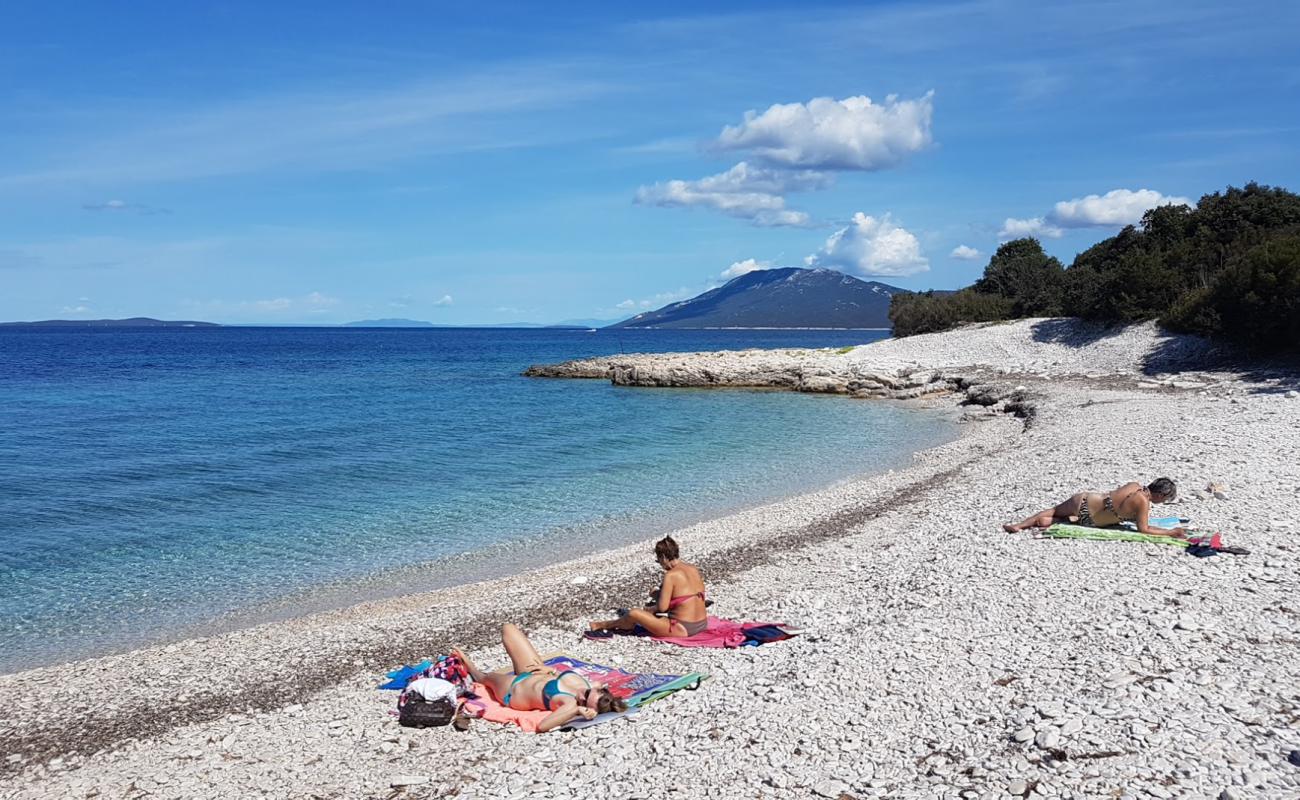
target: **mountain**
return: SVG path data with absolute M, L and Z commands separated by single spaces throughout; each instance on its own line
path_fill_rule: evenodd
M 906 290 L 873 281 L 864 281 L 835 270 L 824 269 L 777 268 L 750 272 L 695 297 L 640 314 L 611 326 L 619 328 L 891 328 L 888 313 L 892 295 Z
M 432 322 L 395 318 L 385 318 L 383 319 L 366 320 L 343 323 L 343 327 L 393 328 L 414 328 L 437 327 Z
M 0 326 L 41 327 L 67 327 L 71 328 L 106 327 L 137 328 L 142 327 L 182 327 L 186 328 L 199 327 L 221 327 L 216 323 L 197 321 L 170 321 L 141 317 L 122 319 L 76 320 L 54 320 L 11 322 L 0 323 Z

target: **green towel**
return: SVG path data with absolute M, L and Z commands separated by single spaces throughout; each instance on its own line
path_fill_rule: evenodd
M 1105 529 L 1072 524 L 1056 523 L 1045 530 L 1043 534 L 1052 538 L 1140 542 L 1170 545 L 1186 548 L 1190 543 L 1186 540 L 1178 537 L 1150 535 L 1123 529 Z

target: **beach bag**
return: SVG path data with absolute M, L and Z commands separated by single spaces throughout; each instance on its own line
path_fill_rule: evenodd
M 398 721 L 401 726 L 419 728 L 445 726 L 452 722 L 456 712 L 456 703 L 442 696 L 432 701 L 426 700 L 416 692 L 403 692 L 399 699 L 398 712 Z

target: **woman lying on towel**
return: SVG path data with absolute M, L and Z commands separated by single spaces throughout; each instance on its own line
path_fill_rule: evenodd
M 1168 529 L 1149 526 L 1148 520 L 1151 504 L 1172 502 L 1176 496 L 1176 485 L 1168 478 L 1160 478 L 1145 487 L 1136 482 L 1126 483 L 1108 494 L 1093 492 L 1078 493 L 1056 506 L 1033 515 L 1017 524 L 1003 525 L 1005 531 L 1013 533 L 1029 528 L 1046 528 L 1055 523 L 1075 523 L 1092 527 L 1108 527 L 1124 521 L 1134 522 L 1141 533 L 1159 536 L 1182 536 L 1187 532 L 1183 527 Z
M 652 602 L 644 608 L 631 610 L 616 620 L 590 622 L 590 631 L 633 631 L 638 625 L 654 637 L 691 637 L 708 627 L 704 585 L 698 569 L 694 566 L 681 560 L 677 543 L 669 536 L 656 543 L 654 550 L 656 561 L 666 574 Z
M 473 680 L 484 685 L 503 706 L 521 711 L 544 710 L 552 712 L 539 723 L 537 731 L 543 733 L 562 726 L 579 716 L 589 720 L 601 713 L 626 711 L 627 706 L 624 700 L 614 697 L 605 684 L 590 682 L 579 673 L 568 670 L 559 672 L 546 664 L 521 629 L 517 625 L 506 623 L 502 629 L 502 642 L 512 662 L 513 671 L 483 672 L 461 650 L 452 649 L 452 653 L 464 663 Z

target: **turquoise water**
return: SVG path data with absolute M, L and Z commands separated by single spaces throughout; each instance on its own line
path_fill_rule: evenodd
M 841 345 L 877 337 L 871 332 L 265 329 L 0 330 L 0 672 L 100 653 L 397 591 L 424 589 L 579 555 L 597 546 L 616 545 L 692 519 L 904 462 L 913 451 L 951 438 L 951 425 L 937 414 L 888 404 L 774 392 L 631 389 L 596 381 L 527 379 L 518 373 L 531 363 L 618 352 Z

